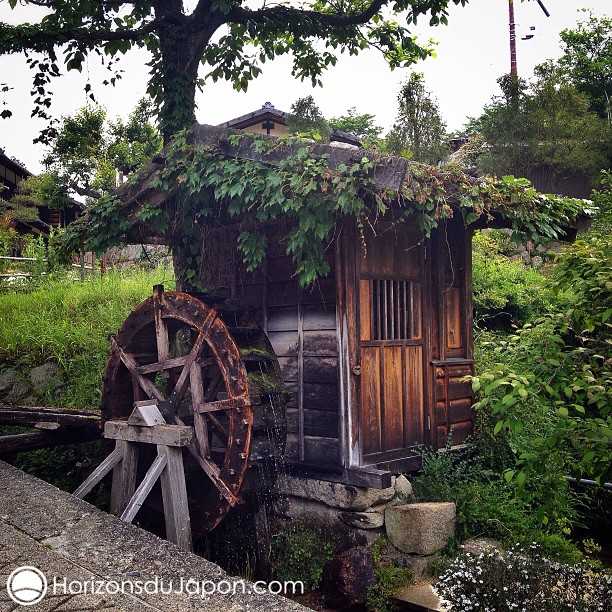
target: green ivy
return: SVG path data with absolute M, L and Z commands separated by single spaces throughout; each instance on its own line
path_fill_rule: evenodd
M 325 251 L 343 220 L 352 217 L 361 228 L 386 216 L 398 223 L 414 217 L 426 237 L 444 219 L 461 213 L 466 226 L 481 219 L 504 218 L 516 232 L 529 239 L 539 235 L 554 238 L 561 236 L 564 228 L 579 216 L 590 212 L 588 201 L 538 194 L 528 181 L 512 177 L 475 179 L 455 170 L 410 163 L 408 175 L 398 193 L 381 189 L 374 178 L 377 167 L 387 163 L 388 159 L 371 155 L 332 167 L 328 153 L 320 154 L 311 141 L 293 138 L 272 139 L 249 134 L 229 136 L 229 145 L 235 148 L 248 146 L 262 158 L 281 159 L 277 162 L 257 161 L 224 154 L 219 147 L 190 145 L 187 132 L 175 138 L 166 155 L 166 164 L 149 183 L 152 188 L 170 194 L 155 216 L 155 207 L 138 201 L 136 211 L 112 198 L 103 199 L 90 210 L 86 218 L 68 231 L 68 247 L 100 251 L 114 243 L 137 220 L 146 222 L 148 228 L 164 234 L 171 245 L 180 247 L 189 254 L 189 247 L 201 244 L 201 227 L 229 217 L 239 219 L 242 226 L 238 246 L 247 268 L 252 271 L 263 261 L 267 245 L 262 229 L 269 222 L 279 220 L 287 221 L 286 253 L 293 258 L 300 284 L 307 285 L 329 272 Z M 185 265 L 193 271 L 186 278 L 196 278 L 201 264 L 194 257 Z

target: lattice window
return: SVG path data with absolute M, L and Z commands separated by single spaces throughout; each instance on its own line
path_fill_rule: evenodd
M 370 279 L 372 302 L 371 330 L 372 340 L 404 340 L 411 339 L 411 320 L 413 283 L 409 281 L 385 279 Z

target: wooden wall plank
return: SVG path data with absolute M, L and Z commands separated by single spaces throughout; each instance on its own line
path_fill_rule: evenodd
M 380 370 L 379 348 L 375 347 L 364 347 L 361 352 L 361 370 L 369 374 L 361 377 L 361 404 L 360 409 L 361 429 L 363 437 L 362 444 L 364 455 L 382 451 L 381 424 Z
M 423 377 L 423 348 L 420 346 L 406 346 L 405 351 L 406 393 L 406 407 L 404 417 L 404 446 L 410 446 L 423 443 L 423 407 L 424 395 L 423 388 L 424 384 Z
M 404 378 L 402 352 L 402 346 L 388 346 L 383 348 L 384 370 L 383 392 L 384 404 L 384 430 L 383 435 L 384 443 L 383 447 L 386 451 L 404 447 L 404 411 L 403 382 Z
M 370 289 L 370 281 L 367 279 L 361 279 L 359 282 L 359 297 L 360 331 L 360 338 L 363 342 L 371 339 L 371 332 L 372 318 L 371 307 L 372 305 Z
M 458 349 L 462 348 L 462 326 L 461 289 L 457 287 L 450 287 L 444 290 L 444 305 L 446 328 L 446 346 L 450 349 Z

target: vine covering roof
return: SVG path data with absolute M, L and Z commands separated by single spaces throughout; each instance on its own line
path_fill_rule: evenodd
M 426 235 L 445 218 L 462 215 L 466 226 L 506 225 L 525 237 L 563 238 L 580 219 L 591 215 L 591 201 L 537 193 L 528 180 L 511 177 L 473 177 L 452 166 L 433 167 L 399 157 L 385 156 L 376 152 L 317 143 L 291 137 L 275 138 L 224 128 L 196 124 L 188 131 L 176 137 L 156 158 L 110 196 L 100 200 L 67 233 L 68 246 L 101 251 L 123 240 L 175 243 L 193 236 L 193 227 L 222 220 L 240 225 L 239 247 L 248 266 L 254 269 L 265 253 L 265 239 L 256 228 L 276 219 L 287 218 L 293 228 L 288 237 L 287 252 L 294 257 L 303 282 L 310 282 L 324 272 L 322 244 L 331 239 L 340 218 L 351 216 L 360 224 L 375 224 L 383 217 L 398 222 L 413 217 Z

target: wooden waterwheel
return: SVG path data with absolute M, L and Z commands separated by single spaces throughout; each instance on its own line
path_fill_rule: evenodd
M 130 314 L 116 335 L 110 337 L 111 349 L 105 369 L 102 403 L 102 421 L 127 419 L 137 401 L 155 399 L 167 423 L 194 427 L 194 440 L 183 453 L 192 532 L 196 538 L 210 532 L 239 501 L 239 495 L 249 466 L 263 461 L 274 462 L 282 456 L 285 434 L 284 396 L 280 371 L 271 346 L 261 328 L 251 322 L 245 323 L 244 314 L 235 310 L 211 307 L 194 295 L 180 292 L 164 292 L 162 286 L 155 286 L 151 297 L 139 304 Z M 260 380 L 266 381 L 265 393 L 261 390 Z

